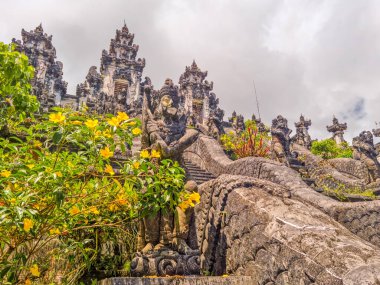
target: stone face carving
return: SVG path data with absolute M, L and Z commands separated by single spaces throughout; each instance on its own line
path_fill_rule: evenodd
M 308 130 L 311 124 L 311 120 L 305 120 L 304 116 L 302 114 L 300 117 L 300 121 L 295 123 L 296 130 L 296 134 L 291 139 L 293 143 L 296 143 L 305 147 L 310 150 L 311 144 L 311 139 Z
M 347 128 L 347 123 L 339 123 L 338 119 L 334 116 L 333 119 L 333 124 L 330 126 L 328 126 L 326 127 L 328 131 L 333 133 L 333 135 L 332 139 L 338 144 L 346 143 L 346 142 L 343 136 L 344 132 Z
M 278 114 L 277 118 L 272 120 L 271 133 L 272 137 L 271 150 L 272 159 L 288 164 L 288 158 L 291 157 L 290 148 L 290 133 L 293 131 L 288 128 L 287 119 Z
M 373 142 L 373 136 L 371 132 L 367 131 L 363 131 L 358 136 L 353 138 L 353 146 L 354 150 L 353 154 L 353 158 L 361 161 L 367 166 L 370 176 L 371 181 L 376 181 L 380 176 L 380 165 L 377 159 L 378 152 L 377 152 Z
M 205 79 L 207 75 L 207 71 L 204 72 L 200 70 L 194 60 L 192 65 L 186 68 L 185 72 L 180 76 L 179 83 L 180 87 L 178 92 L 183 99 L 185 112 L 194 124 L 206 134 L 216 137 L 223 132 L 222 124 L 224 113 L 225 112 L 218 107 L 219 101 L 215 94 L 211 92 L 213 88 L 213 82 L 209 82 Z
M 135 116 L 141 114 L 142 98 L 142 89 L 141 78 L 143 70 L 145 66 L 145 59 L 136 58 L 139 46 L 133 43 L 134 35 L 130 33 L 125 23 L 121 30 L 116 30 L 116 37 L 111 40 L 109 51 L 103 50 L 101 60 L 100 74 L 97 71 L 95 66 L 91 67 L 86 78 L 85 82 L 77 86 L 77 96 L 81 97 L 80 101 L 85 103 L 93 111 L 100 113 L 111 113 L 115 114 L 119 111 L 127 111 L 130 115 Z
M 237 134 L 238 134 L 245 130 L 244 117 L 241 115 L 237 115 L 236 111 L 233 111 L 232 115 L 229 119 L 228 117 L 229 124 L 230 123 Z
M 33 30 L 29 32 L 22 29 L 22 41 L 14 39 L 12 41 L 16 46 L 16 50 L 25 54 L 29 57 L 29 62 L 35 69 L 35 76 L 32 80 L 33 94 L 36 95 L 41 105 L 41 110 L 46 111 L 53 106 L 60 105 L 61 101 L 65 99 L 67 86 L 67 82 L 64 81 L 62 77 L 63 73 L 63 64 L 56 60 L 56 51 L 52 43 L 52 35 L 48 36 L 44 31 L 41 24 Z
M 186 128 L 188 120 L 188 115 L 186 115 L 184 107 L 184 98 L 178 92 L 178 87 L 174 85 L 171 79 L 166 79 L 164 85 L 159 92 L 154 91 L 152 86 L 147 84 L 145 89 L 145 93 L 143 107 L 143 133 L 142 144 L 143 148 L 153 148 L 159 150 L 163 158 L 167 157 L 174 158 L 179 156 L 183 150 L 189 146 L 197 137 L 199 133 L 195 128 Z
M 180 275 L 199 274 L 199 251 L 190 247 L 191 238 L 190 234 L 190 226 L 193 219 L 193 209 L 189 208 L 184 210 L 178 207 L 175 213 L 161 210 L 157 215 L 143 218 L 140 223 L 138 238 L 138 252 L 132 262 L 132 273 L 134 276 L 153 275 L 160 276 L 182 274 Z M 197 184 L 193 181 L 188 181 L 184 187 L 184 191 L 189 192 L 197 192 Z

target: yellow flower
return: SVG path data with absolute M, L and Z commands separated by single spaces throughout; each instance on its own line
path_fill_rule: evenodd
M 201 202 L 200 201 L 200 197 L 199 193 L 195 192 L 194 191 L 191 195 L 190 193 L 189 199 L 197 203 Z
M 69 211 L 70 215 L 72 215 L 72 216 L 77 214 L 81 212 L 80 211 L 78 207 L 77 206 L 73 206 Z
M 50 231 L 50 235 L 59 235 L 61 233 L 59 229 L 55 228 L 56 229 L 50 229 L 49 233 Z
M 118 113 L 117 117 L 119 121 L 124 121 L 129 119 L 129 116 L 124 112 L 118 112 Z
M 24 230 L 27 232 L 29 232 L 32 227 L 33 227 L 34 223 L 31 219 L 25 218 L 23 221 L 24 226 Z
M 89 208 L 89 212 L 95 214 L 96 215 L 100 214 L 99 210 L 96 208 L 98 207 L 92 206 Z
M 33 164 L 27 164 L 29 165 L 25 165 L 30 169 L 34 168 L 35 165 Z
M 140 135 L 142 131 L 141 130 L 140 128 L 135 128 L 132 130 L 132 134 L 135 135 Z
M 113 170 L 112 166 L 110 165 L 106 165 L 104 172 L 111 174 L 109 175 L 114 175 L 115 173 Z
M 160 158 L 160 152 L 155 150 L 152 150 L 151 155 L 152 158 Z
M 141 164 L 137 161 L 133 162 L 133 167 L 136 169 L 138 169 L 140 165 Z
M 42 143 L 40 141 L 36 140 L 34 142 L 34 147 L 41 147 L 42 145 Z
M 105 147 L 105 148 L 100 150 L 100 154 L 102 157 L 107 159 L 113 156 L 113 152 L 110 151 L 109 147 Z
M 25 281 L 25 285 L 32 285 L 32 281 L 31 283 L 30 279 L 26 279 Z
M 16 203 L 16 199 L 15 198 L 11 198 L 10 201 L 11 204 L 15 204 Z
M 0 172 L 0 176 L 7 178 L 8 177 L 11 175 L 11 172 L 7 170 L 4 170 Z
M 119 121 L 118 117 L 112 117 L 111 119 L 107 120 L 108 124 L 112 126 L 117 127 L 120 125 L 120 119 Z
M 177 206 L 179 207 L 184 211 L 188 208 L 190 207 L 189 201 L 187 200 L 186 200 L 182 202 Z
M 98 124 L 98 120 L 92 120 L 90 119 L 86 121 L 85 124 L 88 128 L 92 129 L 96 127 Z
M 118 206 L 113 203 L 112 202 L 109 206 L 109 210 L 111 211 L 115 211 L 118 210 Z
M 118 193 L 116 202 L 120 205 L 124 205 L 128 203 L 128 200 L 125 198 L 123 194 L 119 194 Z
M 146 150 L 142 150 L 140 153 L 140 157 L 143 158 L 149 158 L 150 156 L 148 151 Z
M 99 130 L 95 132 L 95 137 L 97 137 L 101 136 L 102 132 Z
M 125 123 L 125 125 L 132 126 L 136 125 L 136 121 L 132 121 Z
M 30 268 L 30 273 L 31 271 L 32 276 L 39 277 L 40 277 L 40 274 L 39 269 L 37 264 L 33 264 Z
M 112 136 L 109 131 L 110 130 L 106 130 L 103 132 L 103 136 L 107 138 L 111 138 Z
M 59 171 L 58 171 L 54 173 L 57 175 L 55 176 L 59 177 L 63 177 L 62 173 Z
M 74 125 L 82 125 L 82 122 L 78 120 L 74 120 L 76 121 L 72 121 L 71 124 Z
M 49 121 L 56 123 L 62 123 L 65 119 L 66 117 L 60 112 L 56 113 L 54 113 L 49 115 Z

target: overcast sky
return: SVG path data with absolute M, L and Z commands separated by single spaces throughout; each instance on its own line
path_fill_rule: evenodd
M 208 80 L 214 82 L 214 91 L 219 98 L 221 108 L 225 110 L 225 119 L 235 110 L 247 118 L 257 111 L 253 88 L 253 79 L 256 84 L 262 118 L 268 125 L 279 113 L 288 118 L 290 128 L 294 129 L 294 123 L 301 113 L 312 120 L 310 132 L 313 138 L 326 138 L 330 135 L 326 130 L 326 125 L 330 124 L 334 113 L 340 121 L 348 123 L 347 140 L 357 135 L 363 130 L 371 130 L 380 119 L 380 1 L 352 0 L 291 0 L 287 1 L 273 0 L 213 0 L 151 0 L 67 0 L 63 1 L 43 0 L 0 0 L 1 6 L 0 29 L 0 41 L 10 42 L 12 38 L 21 39 L 21 29 L 32 30 L 41 22 L 46 33 L 53 35 L 53 43 L 57 51 L 57 60 L 64 62 L 64 78 L 69 84 L 68 92 L 73 94 L 78 83 L 83 82 L 90 66 L 95 65 L 99 67 L 101 51 L 108 48 L 110 39 L 115 36 L 115 30 L 122 27 L 124 19 L 131 32 L 135 34 L 135 43 L 140 46 L 138 57 L 147 59 L 144 75 L 151 78 L 156 88 L 160 88 L 166 78 L 172 78 L 177 84 L 180 75 L 194 58 L 201 70 L 208 70 Z

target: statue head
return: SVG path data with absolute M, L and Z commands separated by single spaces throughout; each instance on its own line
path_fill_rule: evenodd
M 288 128 L 287 123 L 287 119 L 280 115 L 278 115 L 277 118 L 272 120 L 272 123 L 273 127 L 278 128 L 286 128 L 286 129 Z
M 365 131 L 361 132 L 359 136 L 360 140 L 364 142 L 369 144 L 373 144 L 373 136 L 371 132 L 369 131 Z

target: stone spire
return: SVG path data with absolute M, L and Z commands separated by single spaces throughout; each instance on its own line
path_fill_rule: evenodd
M 330 126 L 328 126 L 326 127 L 328 131 L 333 133 L 333 137 L 332 138 L 338 145 L 346 142 L 343 136 L 344 132 L 347 128 L 347 123 L 339 123 L 338 119 L 334 116 L 333 119 L 333 124 Z
M 79 85 L 77 95 L 82 97 L 81 101 L 84 101 L 91 109 L 100 113 L 116 113 L 119 111 L 126 111 L 135 115 L 140 114 L 142 101 L 141 78 L 143 70 L 145 66 L 145 59 L 136 58 L 139 46 L 133 43 L 134 38 L 134 34 L 130 33 L 125 23 L 120 30 L 116 30 L 116 35 L 114 39 L 111 39 L 109 50 L 103 50 L 101 60 L 100 69 L 100 73 L 97 72 L 95 67 L 91 67 L 84 83 Z
M 311 145 L 311 139 L 308 130 L 311 125 L 311 120 L 305 120 L 304 116 L 301 113 L 300 120 L 300 121 L 295 123 L 296 131 L 296 133 L 292 140 L 293 143 L 296 143 L 310 149 Z
M 196 123 L 200 128 L 204 127 L 206 131 L 209 129 L 221 129 L 221 123 L 223 119 L 224 113 L 218 106 L 219 102 L 215 94 L 211 92 L 213 88 L 213 82 L 209 82 L 205 79 L 207 76 L 207 71 L 202 72 L 193 59 L 191 66 L 186 66 L 185 71 L 180 77 L 179 81 L 180 89 L 180 94 L 184 99 L 185 111 Z
M 29 57 L 29 62 L 35 69 L 35 76 L 32 81 L 33 90 L 33 94 L 37 96 L 43 110 L 46 111 L 51 107 L 59 104 L 66 94 L 67 84 L 62 78 L 63 72 L 63 64 L 59 61 L 55 61 L 56 57 L 56 51 L 52 43 L 52 35 L 48 36 L 43 30 L 42 23 L 34 29 L 29 32 L 22 29 L 22 41 L 13 39 L 12 41 L 16 44 L 16 49 L 21 52 L 25 53 Z

